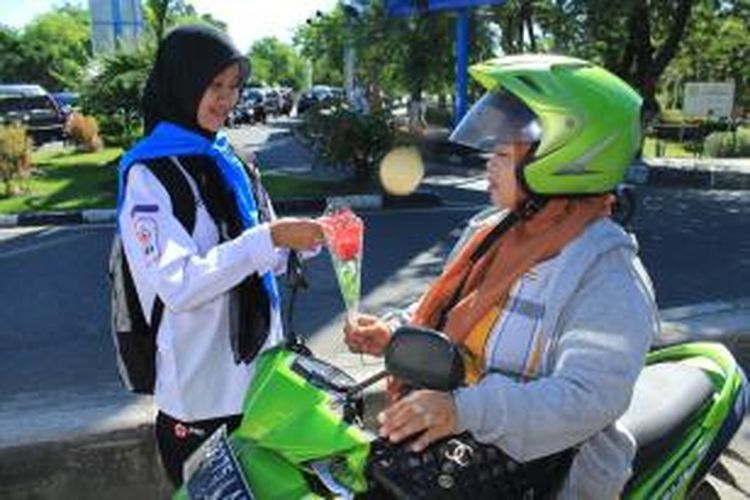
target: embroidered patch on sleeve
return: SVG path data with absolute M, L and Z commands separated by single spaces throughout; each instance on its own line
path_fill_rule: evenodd
M 157 262 L 160 256 L 160 252 L 158 230 L 158 226 L 155 220 L 150 217 L 139 217 L 134 221 L 134 226 L 136 238 L 141 248 L 146 266 L 150 266 Z
M 131 217 L 133 217 L 139 213 L 156 213 L 159 209 L 158 205 L 152 204 L 138 204 L 133 207 L 131 211 Z

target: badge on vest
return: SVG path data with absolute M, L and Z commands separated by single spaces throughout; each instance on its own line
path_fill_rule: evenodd
M 150 217 L 138 217 L 134 223 L 135 234 L 143 255 L 144 262 L 147 267 L 152 265 L 157 262 L 160 256 L 158 236 L 158 226 L 155 220 Z

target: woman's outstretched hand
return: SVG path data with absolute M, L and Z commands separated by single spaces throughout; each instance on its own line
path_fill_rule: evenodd
M 377 317 L 369 314 L 355 314 L 352 322 L 348 317 L 344 327 L 345 343 L 351 351 L 357 353 L 363 353 L 375 356 L 382 356 L 385 349 L 390 339 L 391 334 L 390 329 L 386 323 Z
M 425 390 L 419 390 L 411 393 L 377 415 L 380 423 L 380 435 L 388 439 L 392 442 L 399 442 L 410 436 L 421 433 L 410 447 L 414 451 L 421 451 L 431 443 L 444 437 L 457 433 L 457 411 L 452 394 L 448 392 Z
M 274 246 L 287 248 L 295 250 L 309 250 L 323 243 L 324 237 L 321 224 L 313 219 L 289 217 L 285 217 L 276 219 L 269 223 L 272 241 Z

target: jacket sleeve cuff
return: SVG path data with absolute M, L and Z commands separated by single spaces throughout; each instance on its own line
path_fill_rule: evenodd
M 480 442 L 495 443 L 507 438 L 508 426 L 508 408 L 514 407 L 507 399 L 511 388 L 506 386 L 506 381 L 496 376 L 489 376 L 481 380 L 478 384 L 467 387 L 463 387 L 453 391 L 454 399 L 457 411 L 457 424 L 459 432 L 468 431 Z
M 252 263 L 252 267 L 261 275 L 269 271 L 272 271 L 277 262 L 278 255 L 272 241 L 269 224 L 262 224 L 245 230 L 241 237 L 251 240 L 251 244 L 247 245 L 248 257 Z
M 457 424 L 459 432 L 468 431 L 475 433 L 481 427 L 481 410 L 482 402 L 481 391 L 477 391 L 477 386 L 472 386 L 458 389 L 453 391 L 454 400 L 457 412 Z

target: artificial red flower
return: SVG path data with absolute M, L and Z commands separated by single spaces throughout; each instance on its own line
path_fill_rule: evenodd
M 343 261 L 347 261 L 361 255 L 364 227 L 362 220 L 358 217 L 347 207 L 320 218 L 330 251 L 339 259 Z

